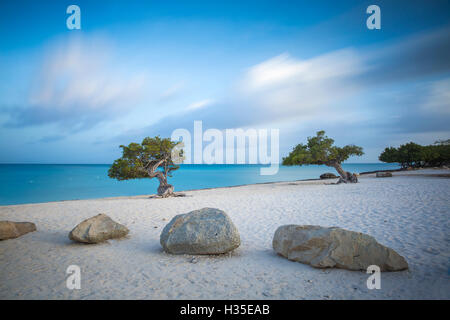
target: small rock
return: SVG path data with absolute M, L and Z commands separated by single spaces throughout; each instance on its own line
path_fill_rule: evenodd
M 34 223 L 28 222 L 20 222 L 4 221 L 0 221 L 0 240 L 5 240 L 19 237 L 27 233 L 36 231 L 36 227 Z
M 392 173 L 390 172 L 377 172 L 376 175 L 376 177 L 392 177 Z
M 191 263 L 195 264 L 199 261 L 194 257 L 193 257 L 188 261 Z
M 104 214 L 100 214 L 90 218 L 83 221 L 74 228 L 69 234 L 69 239 L 79 242 L 86 243 L 96 243 L 105 241 L 111 239 L 119 238 L 123 237 L 127 235 L 129 231 L 126 227 L 112 220 L 111 218 Z

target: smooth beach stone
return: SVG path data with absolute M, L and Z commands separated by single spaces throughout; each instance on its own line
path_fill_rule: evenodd
M 325 173 L 320 175 L 320 179 L 334 179 L 339 177 L 332 173 Z
M 104 214 L 100 214 L 83 221 L 74 228 L 69 234 L 69 239 L 79 242 L 86 243 L 96 243 L 105 241 L 111 239 L 119 238 L 123 237 L 127 235 L 129 231 L 126 227 L 118 223 L 113 220 L 108 216 Z
M 368 266 L 373 265 L 377 265 L 381 271 L 396 271 L 408 269 L 408 265 L 405 259 L 392 249 L 382 245 L 376 241 L 373 237 L 362 233 L 351 231 L 336 227 L 332 227 L 328 228 L 319 226 L 307 225 L 285 225 L 278 228 L 275 233 L 273 240 L 273 247 L 276 252 L 287 259 L 307 264 L 317 268 L 324 268 L 333 267 L 354 270 L 362 270 L 366 271 Z
M 20 222 L 4 221 L 0 221 L 0 240 L 5 240 L 19 237 L 27 233 L 36 231 L 36 227 L 34 223 L 28 222 Z
M 220 254 L 228 252 L 240 246 L 240 236 L 238 230 L 225 212 L 221 210 L 213 208 L 204 208 L 184 214 L 177 215 L 166 225 L 161 234 L 160 238 L 160 242 L 164 250 L 169 253 L 176 254 L 196 254 L 200 255 L 213 254 Z
M 377 172 L 376 175 L 376 177 L 391 177 L 393 176 L 391 172 Z

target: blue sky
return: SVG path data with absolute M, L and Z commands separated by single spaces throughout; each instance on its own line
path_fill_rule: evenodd
M 121 154 L 118 146 L 152 135 L 169 136 L 176 127 L 192 130 L 194 120 L 202 120 L 204 128 L 280 128 L 280 156 L 286 155 L 293 146 L 322 129 L 340 145 L 353 143 L 364 147 L 367 154 L 350 162 L 375 162 L 384 147 L 412 141 L 425 144 L 450 137 L 450 1 L 146 1 L 19 1 L 0 1 L 0 163 L 110 163 Z M 381 30 L 367 30 L 365 8 L 376 3 L 381 9 Z M 81 30 L 67 30 L 66 7 L 76 3 L 81 9 Z

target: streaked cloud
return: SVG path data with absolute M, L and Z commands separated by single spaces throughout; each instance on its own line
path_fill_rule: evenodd
M 439 115 L 445 115 L 450 116 L 450 78 L 445 78 L 447 79 L 440 80 L 433 83 L 429 86 L 429 93 L 422 107 L 424 111 L 435 113 Z
M 442 132 L 448 129 L 448 109 L 449 78 L 441 78 L 448 71 L 446 62 L 442 59 L 437 60 L 438 67 L 429 61 L 423 61 L 422 58 L 437 56 L 433 51 L 439 48 L 447 50 L 445 46 L 438 44 L 449 29 L 444 29 L 426 34 L 422 34 L 399 41 L 393 46 L 360 49 L 350 48 L 334 51 L 307 59 L 298 58 L 286 53 L 281 54 L 254 65 L 245 70 L 233 89 L 225 94 L 226 99 L 218 99 L 212 103 L 204 103 L 208 100 L 193 103 L 183 112 L 167 116 L 151 126 L 120 135 L 120 140 L 141 139 L 144 135 L 163 134 L 169 136 L 172 130 L 179 128 L 191 128 L 194 120 L 203 120 L 204 126 L 221 129 L 252 126 L 283 127 L 289 135 L 297 135 L 306 130 L 325 129 L 340 130 L 344 127 L 358 131 L 359 139 L 372 139 L 377 130 L 390 135 L 396 135 L 408 132 Z M 430 80 L 430 76 L 440 76 L 437 80 Z M 420 73 L 415 73 L 415 69 L 420 69 Z M 411 78 L 405 76 L 410 71 Z
M 0 161 L 19 161 L 41 157 L 35 161 L 100 161 L 110 162 L 120 153 L 119 145 L 154 135 L 169 136 L 175 128 L 192 129 L 194 120 L 203 120 L 203 128 L 280 128 L 281 154 L 319 129 L 325 129 L 339 144 L 358 143 L 372 152 L 364 161 L 376 161 L 378 150 L 389 144 L 420 137 L 423 143 L 450 135 L 449 123 L 450 35 L 448 20 L 448 1 L 426 6 L 416 4 L 387 2 L 383 6 L 384 18 L 380 33 L 365 28 L 365 5 L 348 4 L 336 7 L 333 3 L 285 4 L 263 4 L 256 10 L 237 10 L 236 5 L 208 4 L 212 10 L 186 5 L 174 11 L 172 7 L 144 2 L 132 6 L 126 1 L 120 1 L 105 12 L 101 5 L 86 3 L 83 7 L 90 17 L 80 32 L 69 31 L 52 1 L 24 11 L 23 4 L 12 2 L 6 7 L 0 58 L 0 146 L 4 151 Z M 33 28 L 29 28 L 27 12 L 34 12 Z
M 305 116 L 322 112 L 326 109 L 332 109 L 338 100 L 346 95 L 353 93 L 358 89 L 358 84 L 350 81 L 355 76 L 364 73 L 366 68 L 360 54 L 350 48 L 329 53 L 308 59 L 299 59 L 286 54 L 280 55 L 249 68 L 240 86 L 242 95 L 245 100 L 265 110 L 270 118 L 277 117 L 291 118 L 293 116 Z
M 186 110 L 195 110 L 203 108 L 214 103 L 214 100 L 210 99 L 205 99 L 200 101 L 194 102 L 190 104 L 186 107 Z
M 403 81 L 407 82 L 445 74 L 450 72 L 450 40 L 450 27 L 447 26 L 433 31 L 422 32 L 409 36 L 404 39 L 378 47 L 366 48 L 365 53 L 371 66 L 370 73 L 365 77 L 358 80 L 364 83 L 371 84 L 391 85 Z
M 176 96 L 180 95 L 180 94 L 185 86 L 185 83 L 183 82 L 178 82 L 176 83 L 165 90 L 161 93 L 160 97 L 160 101 L 166 101 L 176 97 Z
M 23 106 L 6 107 L 10 118 L 5 125 L 9 127 L 20 127 L 53 123 L 59 124 L 65 129 L 79 130 L 89 128 L 102 121 L 113 118 L 131 109 L 144 92 L 146 81 L 146 73 L 136 73 L 124 70 L 124 66 L 115 61 L 111 53 L 112 47 L 98 38 L 84 38 L 79 37 L 59 42 L 49 48 L 41 62 L 40 70 L 32 80 L 28 96 L 24 98 Z

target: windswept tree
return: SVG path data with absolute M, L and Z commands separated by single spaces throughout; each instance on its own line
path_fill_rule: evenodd
M 167 138 L 161 138 L 157 136 L 153 138 L 148 137 L 143 140 L 141 144 L 135 143 L 131 143 L 127 146 L 121 145 L 123 156 L 115 161 L 108 172 L 108 177 L 120 180 L 124 180 L 144 178 L 157 178 L 159 181 L 159 186 L 157 190 L 159 196 L 164 197 L 173 196 L 174 187 L 167 182 L 167 178 L 171 176 L 171 172 L 180 167 L 175 163 L 180 163 L 182 159 L 182 149 L 177 149 L 181 144 L 178 142 L 174 142 Z
M 313 164 L 330 166 L 336 169 L 340 176 L 339 183 L 346 183 L 350 182 L 354 183 L 358 182 L 356 175 L 343 170 L 341 163 L 353 155 L 360 156 L 364 154 L 361 146 L 349 145 L 342 147 L 333 146 L 334 140 L 325 136 L 325 131 L 319 131 L 315 137 L 308 137 L 307 144 L 298 144 L 290 153 L 287 157 L 283 158 L 283 165 L 300 165 Z

